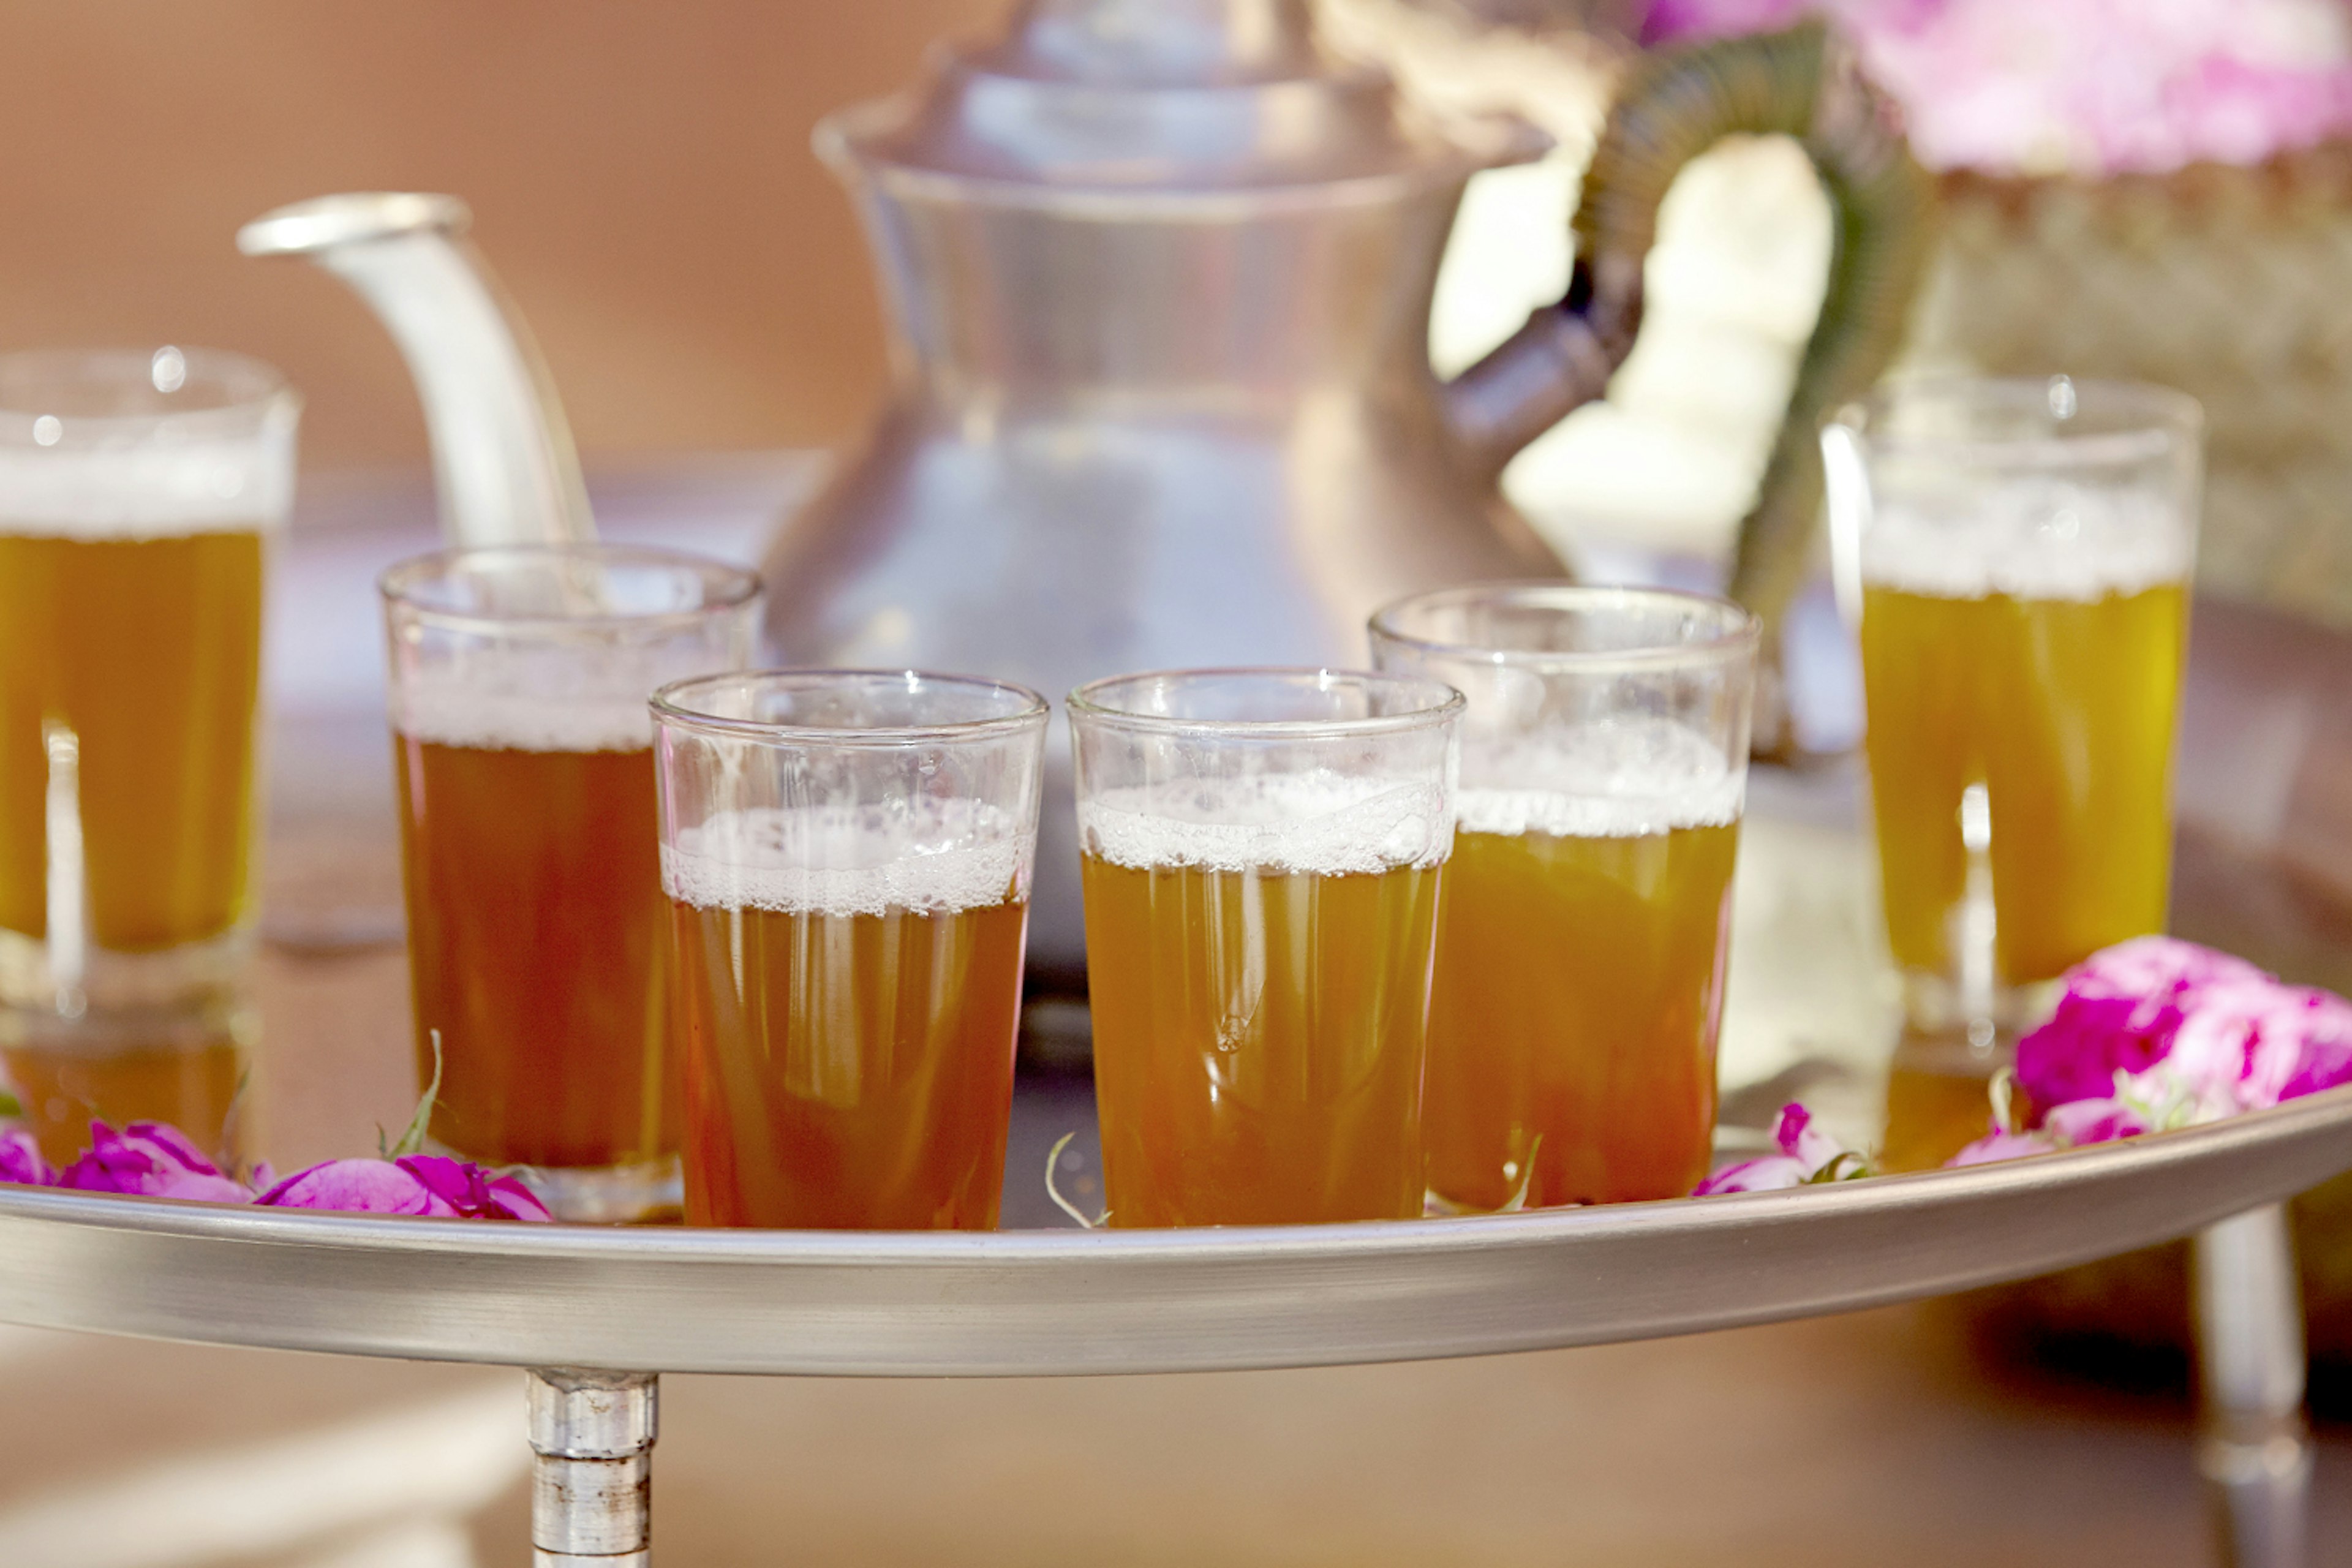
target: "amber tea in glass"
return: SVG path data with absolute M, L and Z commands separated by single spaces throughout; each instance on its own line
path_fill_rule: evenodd
M 52 1159 L 79 1152 L 91 1120 L 170 1119 L 219 1154 L 252 1027 L 244 979 L 252 928 L 262 605 L 268 556 L 290 506 L 298 400 L 268 367 L 236 355 L 167 348 L 139 353 L 41 353 L 0 357 L 0 1060 Z
M 1937 380 L 1893 387 L 1842 416 L 1825 435 L 1842 595 L 1859 623 L 1868 717 L 1867 746 L 1887 942 L 1905 982 L 1909 1024 L 1919 1032 L 1965 1031 L 1982 1048 L 1996 1030 L 2029 1023 L 2046 984 L 2102 946 L 2164 928 L 2170 871 L 2172 757 L 2184 662 L 2200 484 L 2200 416 L 2192 401 L 2159 388 L 2061 379 Z
M 1034 692 L 1002 682 L 900 671 L 802 670 L 722 676 L 668 686 L 656 699 L 662 797 L 662 876 L 677 956 L 678 1034 L 685 1064 L 685 1215 L 692 1225 L 807 1228 L 993 1229 L 1001 1201 L 1047 706 Z
M 1378 611 L 1370 629 L 1379 668 L 1446 680 L 1465 693 L 1461 793 L 1437 942 L 1424 1132 L 1428 1192 L 1442 1208 L 1473 1211 L 1682 1196 L 1708 1171 L 1716 1108 L 1716 1055 L 1745 771 L 1757 627 L 1747 613 L 1723 602 L 1675 592 L 1529 584 L 1476 586 L 1418 595 Z
M 1121 1226 L 1285 1223 L 1410 1217 L 1422 1212 L 1421 1133 L 1430 970 L 1442 871 L 1452 843 L 1456 692 L 1436 681 L 1328 671 L 1252 670 L 1139 675 L 1083 686 L 1071 699 L 1097 1100 L 1109 1222 Z
M 525 1165 L 558 1215 L 582 1220 L 637 1218 L 675 1205 L 679 1114 L 669 1034 L 668 933 L 660 885 L 650 693 L 680 675 L 743 665 L 751 651 L 758 605 L 757 579 L 740 569 L 668 551 L 584 545 L 457 551 L 394 566 L 383 580 L 392 670 L 391 697 L 419 1083 L 442 1074 L 429 1133 L 440 1146 L 487 1163 Z

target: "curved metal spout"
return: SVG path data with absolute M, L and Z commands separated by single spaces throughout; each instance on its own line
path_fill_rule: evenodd
M 324 196 L 275 210 L 242 227 L 236 243 L 246 256 L 305 256 L 344 280 L 372 306 L 400 347 L 419 390 L 431 437 L 445 533 L 452 544 L 466 546 L 554 542 L 593 539 L 594 529 L 568 426 L 537 347 L 480 256 L 464 237 L 472 217 L 464 203 L 448 195 L 404 193 L 354 193 Z

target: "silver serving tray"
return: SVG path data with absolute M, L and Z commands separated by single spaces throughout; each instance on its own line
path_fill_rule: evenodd
M 335 1215 L 0 1187 L 0 1321 L 196 1342 L 475 1363 L 702 1373 L 891 1375 L 1015 1375 L 1171 1372 L 1376 1362 L 1524 1351 L 1685 1333 L 1858 1309 L 2023 1277 L 2170 1238 L 2305 1189 L 2352 1165 L 2352 1088 L 2220 1124 L 2010 1163 L 1764 1194 L 1482 1217 L 1339 1226 L 1171 1231 L 947 1234 L 602 1229 Z

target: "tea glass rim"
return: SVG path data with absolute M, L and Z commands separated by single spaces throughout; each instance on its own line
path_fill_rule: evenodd
M 1507 580 L 1464 584 L 1405 595 L 1379 606 L 1366 621 L 1368 637 L 1408 648 L 1423 657 L 1549 672 L 1601 675 L 1732 663 L 1754 654 L 1761 637 L 1761 620 L 1744 606 L 1726 597 L 1669 587 L 1631 584 L 1589 584 L 1527 580 Z M 1482 600 L 1576 611 L 1648 605 L 1703 609 L 1722 618 L 1721 629 L 1702 639 L 1615 648 L 1575 649 L 1514 648 L 1419 636 L 1398 629 L 1394 619 L 1410 609 Z
M 1466 697 L 1452 685 L 1431 678 L 1373 670 L 1309 666 L 1195 667 L 1142 671 L 1098 679 L 1076 687 L 1064 700 L 1071 720 L 1100 726 L 1162 735 L 1286 741 L 1364 738 L 1416 732 L 1454 723 L 1466 708 Z M 1113 689 L 1149 683 L 1190 684 L 1216 680 L 1265 680 L 1268 684 L 1294 682 L 1312 679 L 1322 690 L 1346 685 L 1405 693 L 1418 688 L 1423 702 L 1402 711 L 1346 719 L 1263 720 L 1196 718 L 1135 710 L 1106 700 Z
M 910 668 L 790 667 L 715 672 L 676 679 L 656 689 L 647 705 L 657 726 L 671 726 L 711 737 L 776 746 L 885 749 L 973 742 L 1044 727 L 1051 716 L 1051 705 L 1043 695 L 1019 683 L 992 678 Z M 1019 705 L 1007 712 L 923 724 L 857 726 L 824 726 L 730 717 L 692 708 L 684 700 L 697 688 L 709 689 L 724 684 L 757 684 L 772 689 L 816 689 L 902 682 L 911 690 L 916 683 L 977 692 L 993 692 L 1017 699 Z
M 739 610 L 757 600 L 764 586 L 756 570 L 720 558 L 665 546 L 567 542 L 453 547 L 406 557 L 385 569 L 377 578 L 377 590 L 385 605 L 437 629 L 494 635 L 610 630 L 663 630 L 687 626 Z M 501 558 L 518 563 L 574 561 L 682 570 L 695 574 L 707 589 L 701 600 L 692 606 L 633 613 L 605 610 L 591 613 L 496 612 L 436 605 L 415 595 L 428 582 L 445 581 L 467 563 Z
M 40 348 L 0 353 L 0 447 L 58 450 L 141 445 L 161 437 L 195 440 L 249 439 L 299 414 L 304 399 L 276 366 L 236 351 L 164 343 L 149 348 Z M 163 400 L 189 390 L 189 405 L 114 413 L 73 412 L 64 395 L 94 388 L 131 390 Z M 162 385 L 167 354 L 174 357 L 170 386 Z M 209 401 L 193 401 L 209 390 L 217 394 Z
M 1825 427 L 1842 432 L 1873 456 L 1938 457 L 1958 463 L 2057 468 L 2148 461 L 2183 448 L 2199 449 L 2206 420 L 2201 404 L 2191 395 L 2160 384 L 2123 378 L 1984 375 L 1948 372 L 1892 379 L 1837 409 Z M 2011 436 L 1904 432 L 1887 427 L 1890 418 L 1904 405 L 1940 400 L 1969 413 L 1992 409 L 2039 410 L 2051 428 Z M 2077 431 L 2063 427 L 2095 415 L 2101 417 Z

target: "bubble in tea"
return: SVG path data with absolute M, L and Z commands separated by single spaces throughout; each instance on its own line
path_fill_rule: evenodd
M 661 860 L 680 967 L 686 1087 L 686 1208 L 689 1224 L 873 1229 L 992 1228 L 998 1217 L 1013 1075 L 1033 834 L 1028 823 L 982 800 L 915 798 L 888 805 L 736 809 L 678 830 Z

